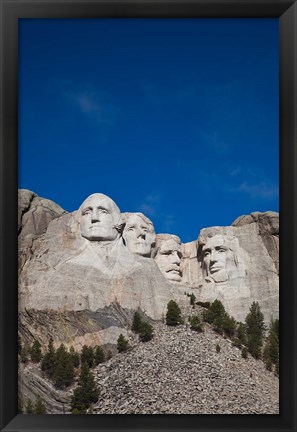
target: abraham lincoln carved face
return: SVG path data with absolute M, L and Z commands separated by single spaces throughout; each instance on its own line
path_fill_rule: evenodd
M 216 235 L 208 239 L 202 247 L 203 267 L 206 277 L 212 279 L 216 283 L 220 283 L 228 281 L 232 273 L 236 272 L 238 264 L 234 250 L 239 248 L 239 246 L 235 244 L 236 239 L 230 239 L 229 237 L 222 235 Z

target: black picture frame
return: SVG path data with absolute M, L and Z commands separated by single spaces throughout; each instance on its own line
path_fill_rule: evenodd
M 1 0 L 1 145 L 0 149 L 1 181 L 0 233 L 1 237 L 0 264 L 1 288 L 0 310 L 1 324 L 1 353 L 0 426 L 2 431 L 163 431 L 219 431 L 223 430 L 252 431 L 296 431 L 296 376 L 296 313 L 297 309 L 296 294 L 296 250 L 297 190 L 296 186 L 297 158 L 297 2 L 290 0 L 201 0 L 183 1 L 179 0 L 139 1 L 64 0 L 58 1 Z M 280 312 L 281 319 L 280 396 L 280 415 L 104 415 L 88 416 L 49 415 L 45 416 L 17 415 L 17 216 L 17 166 L 18 116 L 18 18 L 71 18 L 120 17 L 127 18 L 150 17 L 263 18 L 278 18 L 280 37 L 279 43 L 280 63 L 280 245 Z

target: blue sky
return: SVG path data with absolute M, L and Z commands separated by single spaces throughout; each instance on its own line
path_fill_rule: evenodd
M 96 192 L 105 193 L 115 201 L 122 211 L 142 211 L 152 220 L 158 233 L 165 232 L 178 234 L 184 243 L 196 239 L 201 228 L 216 225 L 230 225 L 238 216 L 255 211 L 278 210 L 278 150 L 278 20 L 268 19 L 21 19 L 19 26 L 19 187 L 28 189 L 59 204 L 67 211 L 74 211 L 89 194 Z

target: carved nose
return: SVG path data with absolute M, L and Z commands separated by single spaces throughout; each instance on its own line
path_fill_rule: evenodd
M 210 260 L 210 264 L 217 262 L 217 258 L 216 255 L 212 254 L 211 253 Z
M 92 212 L 91 221 L 94 222 L 100 221 L 99 217 L 99 213 L 98 211 L 94 211 Z
M 181 260 L 178 254 L 176 253 L 174 253 L 173 256 L 173 263 L 178 264 L 180 264 Z

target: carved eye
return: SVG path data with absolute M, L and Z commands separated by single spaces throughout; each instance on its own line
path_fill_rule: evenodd
M 134 227 L 130 227 L 129 226 L 128 231 L 134 231 Z
M 108 213 L 107 210 L 101 209 L 100 213 L 107 214 Z
M 84 216 L 89 214 L 92 212 L 89 210 L 85 210 L 82 215 Z
M 226 252 L 226 249 L 221 248 L 220 247 L 219 252 L 222 253 Z

